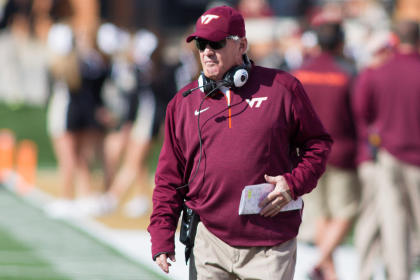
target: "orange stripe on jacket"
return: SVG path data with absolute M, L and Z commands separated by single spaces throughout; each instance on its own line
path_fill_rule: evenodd
M 324 73 L 308 71 L 301 70 L 294 73 L 295 77 L 299 80 L 304 84 L 325 85 L 337 86 L 341 86 L 347 83 L 348 82 L 348 78 L 344 75 L 340 73 L 330 72 L 324 72 Z

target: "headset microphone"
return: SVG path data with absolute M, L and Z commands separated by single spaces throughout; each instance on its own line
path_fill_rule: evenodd
M 197 87 L 187 90 L 182 93 L 183 97 L 186 97 L 194 91 L 201 88 L 208 86 L 207 84 L 205 85 L 201 85 Z
M 203 73 L 199 76 L 198 81 L 199 86 L 185 91 L 182 93 L 183 97 L 185 97 L 192 93 L 194 91 L 201 88 L 203 89 L 202 91 L 206 93 L 207 93 L 213 90 L 218 86 L 220 86 L 220 83 L 216 82 L 205 77 Z
M 186 97 L 190 94 L 195 90 L 201 88 L 199 87 L 203 87 L 201 86 L 187 90 L 182 93 L 183 97 Z

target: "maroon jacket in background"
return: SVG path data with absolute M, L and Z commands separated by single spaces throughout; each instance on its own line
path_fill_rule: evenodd
M 360 72 L 355 82 L 354 89 L 354 93 L 352 96 L 352 109 L 356 125 L 357 145 L 356 164 L 358 165 L 366 161 L 370 161 L 375 160 L 375 154 L 373 143 L 370 143 L 369 139 L 370 135 L 374 134 L 377 135 L 377 130 L 374 122 L 373 109 L 373 102 L 370 102 L 368 96 L 364 91 L 368 89 L 367 84 L 370 78 L 371 73 L 374 72 L 374 68 L 368 67 Z
M 233 246 L 272 246 L 294 238 L 297 234 L 301 220 L 301 212 L 297 210 L 281 213 L 272 218 L 266 218 L 259 215 L 238 215 L 238 211 L 242 189 L 247 185 L 265 183 L 264 174 L 285 176 L 294 198 L 311 191 L 316 185 L 318 179 L 324 171 L 332 140 L 323 127 L 301 85 L 295 78 L 283 71 L 253 66 L 247 84 L 232 94 L 230 110 L 224 95 L 219 94 L 212 98 L 207 98 L 199 108 L 205 94 L 198 89 L 186 97 L 181 96 L 183 91 L 197 86 L 197 82 L 193 82 L 179 92 L 168 105 L 166 118 L 164 143 L 160 155 L 155 180 L 156 184 L 153 195 L 153 211 L 148 229 L 151 235 L 153 256 L 160 252 L 174 252 L 174 236 L 186 189 L 175 190 L 190 181 L 197 167 L 199 158 L 199 141 L 197 125 L 197 111 L 201 110 L 199 122 L 203 141 L 203 154 L 197 175 L 189 184 L 188 199 L 187 205 L 198 213 L 204 225 L 223 241 Z M 294 160 L 295 147 L 299 147 L 301 157 L 299 161 Z
M 380 140 L 380 147 L 385 149 L 390 153 L 403 162 L 417 166 L 420 166 L 420 55 L 417 53 L 406 54 L 396 53 L 392 58 L 380 67 L 367 71 L 359 78 L 355 88 L 354 110 L 357 121 L 358 131 L 362 131 L 361 137 L 367 137 L 367 134 L 373 129 L 379 134 Z M 364 154 L 360 156 L 361 161 L 369 159 L 369 157 Z M 368 139 L 360 139 L 360 143 L 366 143 Z M 367 150 L 363 147 L 360 151 Z
M 330 134 L 334 141 L 328 163 L 334 166 L 348 169 L 355 168 L 356 140 L 356 133 L 351 108 L 351 94 L 353 78 L 356 69 L 350 64 L 325 52 L 311 59 L 307 62 L 298 70 L 294 74 L 303 85 L 308 96 L 312 103 L 315 110 L 326 129 Z

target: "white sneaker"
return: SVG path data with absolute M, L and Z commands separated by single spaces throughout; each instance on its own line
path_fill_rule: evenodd
M 92 197 L 79 200 L 79 206 L 81 211 L 87 215 L 98 217 L 99 216 L 103 216 L 109 214 L 113 212 L 117 209 L 118 203 L 117 199 L 113 196 L 106 194 L 105 194 L 98 197 Z
M 80 213 L 77 208 L 74 201 L 72 200 L 65 199 L 61 199 L 50 203 L 43 208 L 45 209 L 43 209 L 47 216 L 58 219 L 73 218 L 79 217 Z
M 148 197 L 142 196 L 137 196 L 128 202 L 124 207 L 124 211 L 125 215 L 132 218 L 136 218 L 144 215 L 148 212 L 150 204 L 150 200 Z

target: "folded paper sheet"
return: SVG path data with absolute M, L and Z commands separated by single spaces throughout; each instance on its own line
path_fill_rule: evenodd
M 256 214 L 260 213 L 261 209 L 258 205 L 260 201 L 261 201 L 274 189 L 274 185 L 267 183 L 252 185 L 245 186 L 242 192 L 239 209 L 239 215 Z M 281 211 L 289 211 L 294 210 L 301 209 L 303 205 L 302 199 L 300 197 L 295 200 L 291 201 L 282 208 Z

